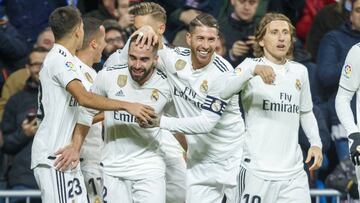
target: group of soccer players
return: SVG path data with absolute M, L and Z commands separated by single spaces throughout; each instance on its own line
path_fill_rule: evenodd
M 236 202 L 247 203 L 292 202 L 311 203 L 307 176 L 303 168 L 303 159 L 298 140 L 298 129 L 301 124 L 311 144 L 306 162 L 313 160 L 310 170 L 317 170 L 322 164 L 322 145 L 313 111 L 307 70 L 304 66 L 291 60 L 294 37 L 294 28 L 286 16 L 276 13 L 268 13 L 261 20 L 255 33 L 256 43 L 254 48 L 257 58 L 247 59 L 234 69 L 225 59 L 215 53 L 219 30 L 219 26 L 215 18 L 207 14 L 201 14 L 191 21 L 186 39 L 190 48 L 168 47 L 163 43 L 162 36 L 165 30 L 166 18 L 165 10 L 158 4 L 146 2 L 135 5 L 131 11 L 135 16 L 135 27 L 139 29 L 131 36 L 124 48 L 111 55 L 98 75 L 91 69 L 92 64 L 98 61 L 104 45 L 104 29 L 100 22 L 90 19 L 82 20 L 79 12 L 71 7 L 58 8 L 50 15 L 50 25 L 55 35 L 56 43 L 45 59 L 40 75 L 39 109 L 40 127 L 35 137 L 32 152 L 32 167 L 42 193 L 43 202 L 85 202 L 190 203 Z M 186 164 L 182 149 L 174 133 L 184 134 L 187 142 Z M 242 119 L 238 102 L 239 91 L 245 114 L 245 123 Z M 359 85 L 344 81 L 344 87 L 355 91 Z M 101 123 L 103 119 L 104 143 L 101 138 Z

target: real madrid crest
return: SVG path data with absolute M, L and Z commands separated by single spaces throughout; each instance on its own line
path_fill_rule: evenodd
M 207 80 L 203 80 L 200 86 L 200 90 L 202 93 L 206 93 L 208 90 L 208 81 Z
M 151 99 L 154 103 L 155 102 L 159 99 L 159 91 L 157 89 L 153 89 L 152 93 L 151 94 Z
M 221 110 L 221 101 L 219 100 L 215 100 L 211 105 L 211 109 L 216 112 L 220 112 Z
M 91 76 L 87 71 L 85 74 L 86 79 L 91 83 L 93 83 L 93 80 Z
M 119 87 L 124 87 L 127 83 L 127 75 L 119 75 L 117 79 L 117 83 Z
M 295 86 L 298 91 L 302 90 L 301 89 L 301 85 L 302 85 L 299 79 L 296 79 L 296 81 Z
M 178 71 L 184 69 L 184 68 L 186 65 L 186 61 L 182 60 L 183 59 L 178 59 L 175 64 L 176 71 L 177 69 Z

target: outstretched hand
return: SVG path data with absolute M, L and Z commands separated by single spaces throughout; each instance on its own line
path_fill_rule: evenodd
M 138 122 L 140 126 L 140 127 L 145 128 L 150 128 L 159 127 L 160 125 L 160 117 L 156 116 L 154 117 L 146 123 L 144 122 Z
M 128 103 L 129 106 L 126 109 L 127 112 L 135 116 L 139 121 L 139 122 L 146 123 L 147 123 L 157 116 L 156 115 L 154 110 L 152 107 L 138 103 Z

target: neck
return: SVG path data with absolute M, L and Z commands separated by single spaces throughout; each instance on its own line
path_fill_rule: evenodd
M 66 40 L 69 38 L 67 38 L 63 37 L 65 38 L 56 41 L 56 43 L 61 45 L 68 49 L 69 52 L 74 56 L 76 52 L 77 48 L 77 44 L 75 40 Z
M 89 67 L 92 67 L 94 63 L 92 53 L 86 50 L 80 50 L 76 52 L 76 56 L 85 64 Z
M 271 62 L 275 64 L 282 65 L 286 63 L 286 57 L 276 57 L 269 55 L 265 55 L 265 58 L 269 60 Z

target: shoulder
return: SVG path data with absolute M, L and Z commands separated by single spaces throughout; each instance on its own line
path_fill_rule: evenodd
M 182 56 L 190 56 L 191 51 L 190 50 L 189 48 L 179 47 L 168 47 L 168 50 L 170 50 L 177 54 L 177 55 Z
M 296 73 L 305 77 L 308 77 L 308 71 L 305 65 L 302 64 L 291 60 L 288 61 L 289 67 L 289 69 L 294 72 L 296 72 Z
M 248 57 L 244 59 L 236 68 L 240 68 L 242 67 L 255 65 L 259 64 L 263 64 L 264 63 L 263 58 L 254 58 Z
M 155 74 L 163 80 L 166 80 L 167 78 L 167 76 L 165 72 L 157 68 L 155 68 L 154 73 Z
M 116 64 L 109 66 L 104 67 L 104 69 L 103 70 L 107 72 L 112 71 L 120 71 L 127 70 L 128 66 L 128 64 L 126 63 L 122 63 L 120 64 Z
M 216 68 L 219 71 L 223 73 L 233 71 L 234 68 L 233 67 L 228 61 L 219 55 L 215 54 L 215 56 L 212 62 L 212 63 Z

